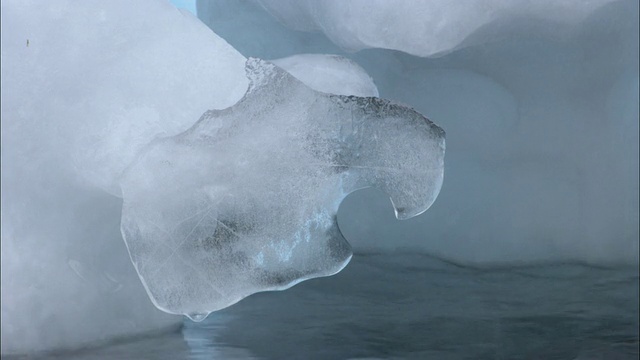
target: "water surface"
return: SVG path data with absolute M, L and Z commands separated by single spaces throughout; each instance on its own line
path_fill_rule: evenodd
M 44 357 L 52 359 L 335 359 L 372 358 L 397 359 L 638 359 L 638 301 L 639 281 L 637 267 L 596 267 L 579 264 L 557 264 L 480 268 L 463 266 L 419 254 L 359 254 L 339 275 L 304 282 L 287 291 L 256 294 L 227 309 L 212 314 L 200 324 L 186 320 L 182 331 L 113 344 L 104 347 Z

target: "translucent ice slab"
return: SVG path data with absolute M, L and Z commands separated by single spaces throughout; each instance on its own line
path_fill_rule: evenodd
M 275 65 L 258 59 L 248 59 L 246 68 L 251 84 L 245 97 L 229 109 L 207 111 L 193 127 L 181 134 L 152 142 L 125 172 L 121 182 L 123 197 L 122 231 L 133 262 L 154 304 L 166 312 L 187 315 L 194 320 L 202 320 L 211 312 L 231 305 L 252 293 L 286 289 L 303 280 L 338 273 L 349 261 L 352 254 L 350 245 L 342 236 L 336 222 L 336 212 L 341 201 L 349 193 L 364 187 L 376 187 L 389 194 L 399 220 L 423 213 L 434 201 L 442 185 L 445 145 L 445 132 L 415 110 L 378 98 L 332 95 L 314 91 Z

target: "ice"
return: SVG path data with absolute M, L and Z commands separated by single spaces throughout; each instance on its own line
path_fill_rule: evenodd
M 447 130 L 447 178 L 434 206 L 425 214 L 405 222 L 398 222 L 388 207 L 386 196 L 372 189 L 356 192 L 346 198 L 338 213 L 341 230 L 356 252 L 408 251 L 433 254 L 464 263 L 579 261 L 597 264 L 638 263 L 639 234 L 638 165 L 638 1 L 618 0 L 599 6 L 600 2 L 574 1 L 571 6 L 577 14 L 588 8 L 593 8 L 561 26 L 543 19 L 575 16 L 562 11 L 545 14 L 539 21 L 528 17 L 504 27 L 494 23 L 490 42 L 481 30 L 456 50 L 440 56 L 423 58 L 385 49 L 369 49 L 347 54 L 320 33 L 294 31 L 284 26 L 255 3 L 219 0 L 198 2 L 198 16 L 246 56 L 279 58 L 302 52 L 338 54 L 356 61 L 373 79 L 382 97 L 409 104 Z M 362 12 L 377 12 L 372 1 Z M 435 3 L 413 1 L 417 6 Z M 470 18 L 455 24 L 463 27 Z M 528 2 L 530 6 L 539 6 L 537 2 Z M 356 23 L 346 21 L 345 28 Z
M 165 1 L 44 1 L 1 0 L 1 102 L 2 258 L 1 349 L 2 355 L 82 346 L 119 337 L 177 327 L 183 318 L 162 313 L 150 302 L 130 261 L 120 231 L 121 199 L 110 194 L 119 195 L 118 177 L 143 146 L 156 137 L 173 135 L 188 129 L 203 112 L 212 108 L 227 108 L 242 97 L 248 84 L 244 71 L 245 58 L 188 12 L 181 12 Z
M 343 95 L 352 95 L 364 97 L 379 97 L 378 90 L 372 79 L 365 71 L 365 70 L 352 60 L 338 55 L 312 54 L 297 54 L 289 57 L 273 60 L 272 63 L 282 68 L 313 89 L 322 92 Z
M 358 63 L 372 76 L 382 96 L 411 104 L 447 129 L 449 145 L 447 168 L 448 180 L 430 212 L 409 221 L 397 222 L 385 196 L 370 190 L 357 192 L 345 200 L 338 215 L 342 232 L 356 251 L 389 251 L 405 248 L 466 262 L 577 260 L 598 263 L 638 262 L 638 2 L 633 0 L 558 1 L 396 2 L 343 2 L 262 2 L 273 13 L 292 27 L 321 30 L 317 33 L 290 31 L 252 2 L 198 2 L 198 14 L 240 53 L 186 12 L 180 12 L 164 1 L 1 1 L 2 234 L 2 305 L 1 354 L 73 347 L 175 326 L 182 318 L 165 315 L 151 305 L 130 262 L 120 231 L 121 207 L 119 177 L 150 141 L 184 132 L 205 110 L 231 107 L 246 92 L 245 55 L 273 59 L 304 53 L 337 53 Z M 343 82 L 314 73 L 342 62 L 297 58 L 302 71 L 289 70 L 313 88 L 326 79 L 327 92 L 340 93 Z M 228 204 L 207 215 L 236 214 L 248 209 Z M 371 92 L 370 80 L 352 66 L 349 86 L 357 78 Z M 277 143 L 270 126 L 257 141 Z M 347 50 L 377 47 L 347 55 L 322 33 Z M 190 309 L 192 318 L 200 319 L 208 310 Z M 236 160 L 234 149 L 221 149 L 222 154 Z M 419 58 L 388 49 L 394 49 L 425 57 Z M 192 158 L 176 162 L 188 167 Z M 221 189 L 205 188 L 214 195 Z
M 236 102 L 245 93 L 247 84 L 243 71 L 245 58 L 204 26 L 191 13 L 179 11 L 167 3 L 148 0 L 129 7 L 128 12 L 121 8 L 126 2 L 105 4 L 95 1 L 84 2 L 77 6 L 70 4 L 49 4 L 43 7 L 29 0 L 21 4 L 10 1 L 3 5 L 12 16 L 6 16 L 4 75 L 8 86 L 14 86 L 8 100 L 19 105 L 15 112 L 28 121 L 12 121 L 7 126 L 63 135 L 51 136 L 49 142 L 64 138 L 63 144 L 56 144 L 56 153 L 69 157 L 77 169 L 87 181 L 118 195 L 117 178 L 144 144 L 156 137 L 176 134 L 191 126 L 194 118 L 209 108 L 225 108 Z M 42 118 L 50 118 L 43 109 L 55 112 L 63 121 L 48 121 L 37 126 Z M 153 19 L 153 23 L 142 21 L 140 13 L 150 12 L 142 18 Z M 35 107 L 28 99 L 40 99 Z
M 353 252 L 337 226 L 336 213 L 343 198 L 357 189 L 372 186 L 384 191 L 391 199 L 398 219 L 406 219 L 424 212 L 434 201 L 442 185 L 445 147 L 444 131 L 414 110 L 379 98 L 332 95 L 314 91 L 275 65 L 258 59 L 249 59 L 246 72 L 252 83 L 244 98 L 228 109 L 207 111 L 193 127 L 181 134 L 152 142 L 126 172 L 121 181 L 123 197 L 122 231 L 133 262 L 154 304 L 166 312 L 187 315 L 197 322 L 213 311 L 226 307 L 255 292 L 285 289 L 303 280 L 337 273 L 348 263 Z
M 575 24 L 583 20 L 600 7 L 615 0 L 578 1 L 574 0 L 540 0 L 536 1 L 520 0 L 467 0 L 463 1 L 435 0 L 426 1 L 404 0 L 391 1 L 385 0 L 353 0 L 349 1 L 335 0 L 318 1 L 312 0 L 255 0 L 280 21 L 296 31 L 321 31 L 337 45 L 350 52 L 370 48 L 383 48 L 403 51 L 418 56 L 440 55 L 458 48 L 498 40 L 519 33 L 536 33 L 554 37 L 566 36 Z

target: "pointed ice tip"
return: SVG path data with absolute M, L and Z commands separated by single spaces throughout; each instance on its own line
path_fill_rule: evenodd
M 189 314 L 185 314 L 189 319 L 195 322 L 200 322 L 204 320 L 209 314 L 210 313 L 191 313 Z
M 414 217 L 410 215 L 412 214 L 408 214 L 403 206 L 398 208 L 395 208 L 395 214 L 396 218 L 400 220 L 404 220 Z
M 420 215 L 426 211 L 426 209 L 421 211 L 416 211 L 410 212 L 403 208 L 399 208 L 401 209 L 395 209 L 395 213 L 396 219 L 401 220 L 407 220 L 419 215 Z
M 391 203 L 393 207 L 396 219 L 401 220 L 406 220 L 412 218 L 421 214 L 425 212 L 431 205 L 433 202 L 432 200 L 427 206 L 421 207 L 411 207 L 397 206 L 391 198 L 390 199 Z

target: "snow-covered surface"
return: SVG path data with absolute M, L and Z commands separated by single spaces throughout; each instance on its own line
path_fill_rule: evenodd
M 300 54 L 270 61 L 285 70 L 314 90 L 341 95 L 353 95 L 363 97 L 379 97 L 378 90 L 372 79 L 365 71 L 365 70 L 352 60 L 338 55 L 314 54 Z
M 247 73 L 251 80 L 250 90 L 236 105 L 221 111 L 209 111 L 189 130 L 176 136 L 152 142 L 127 170 L 122 180 L 123 204 L 122 230 L 134 264 L 155 304 L 166 312 L 189 315 L 193 320 L 203 320 L 210 312 L 222 309 L 255 292 L 286 289 L 306 279 L 336 274 L 346 266 L 352 255 L 351 247 L 341 234 L 336 221 L 338 207 L 346 195 L 360 188 L 371 186 L 380 189 L 390 197 L 398 218 L 407 219 L 426 211 L 435 201 L 443 180 L 445 141 L 443 130 L 412 109 L 373 97 L 337 96 L 314 91 L 277 66 L 263 60 L 251 59 L 247 62 Z
M 497 40 L 510 36 L 515 32 L 534 32 L 555 37 L 566 35 L 576 23 L 588 17 L 594 10 L 615 0 L 474 0 L 348 0 L 255 0 L 282 23 L 297 31 L 320 31 L 335 43 L 347 51 L 355 51 L 370 48 L 382 48 L 402 51 L 419 56 L 430 56 L 442 54 L 461 47 Z
M 119 194 L 118 177 L 142 146 L 158 136 L 172 135 L 188 128 L 208 109 L 229 107 L 243 95 L 248 84 L 244 71 L 245 58 L 188 12 L 179 10 L 164 1 L 41 1 L 3 0 L 1 4 L 2 118 L 2 339 L 1 352 L 29 352 L 62 347 L 73 347 L 114 337 L 157 330 L 180 323 L 182 318 L 162 313 L 149 301 L 129 259 L 119 229 L 122 200 L 110 194 Z

